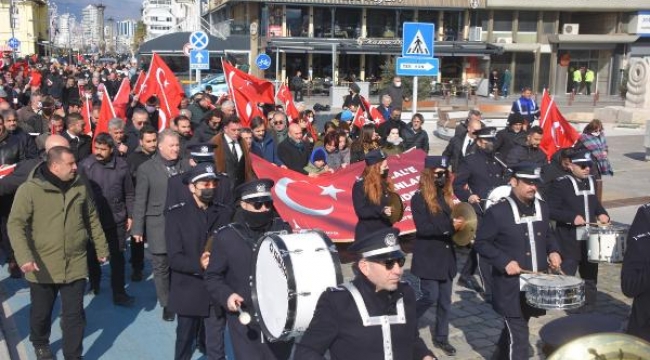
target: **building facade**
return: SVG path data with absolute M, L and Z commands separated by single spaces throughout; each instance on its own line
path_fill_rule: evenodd
M 12 50 L 8 46 L 8 40 L 13 37 L 20 41 L 20 45 L 16 50 L 16 54 L 22 56 L 34 54 L 45 54 L 45 47 L 50 40 L 48 18 L 48 5 L 46 1 L 38 0 L 30 1 L 4 1 L 0 2 L 0 39 L 0 48 L 4 51 Z
M 440 58 L 440 75 L 434 80 L 440 83 L 469 83 L 488 76 L 494 70 L 501 74 L 507 69 L 513 74 L 509 88 L 517 92 L 524 87 L 532 87 L 536 92 L 546 88 L 557 95 L 571 90 L 571 72 L 582 67 L 592 69 L 597 74 L 593 89 L 602 94 L 617 94 L 627 56 L 635 55 L 629 50 L 638 48 L 637 53 L 644 53 L 645 35 L 637 33 L 638 22 L 650 21 L 650 15 L 644 16 L 644 10 L 650 10 L 650 2 L 643 0 L 612 1 L 604 0 L 548 0 L 526 3 L 516 0 L 282 0 L 271 1 L 251 0 L 211 0 L 203 16 L 210 25 L 218 28 L 226 25 L 231 33 L 248 34 L 251 41 L 251 52 L 248 60 L 253 71 L 255 57 L 263 51 L 273 58 L 275 66 L 263 73 L 256 69 L 257 75 L 280 80 L 292 75 L 298 70 L 313 77 L 331 76 L 338 82 L 355 79 L 372 81 L 381 74 L 381 68 L 391 58 L 401 56 L 402 24 L 407 21 L 435 23 L 435 56 Z
M 146 31 L 147 35 L 145 40 L 150 40 L 169 33 L 200 30 L 201 19 L 200 14 L 201 4 L 201 0 L 144 0 L 143 5 L 142 20 L 146 27 Z
M 82 14 L 81 25 L 83 36 L 83 45 L 90 48 L 90 51 L 96 51 L 101 49 L 105 46 L 104 27 L 104 14 L 105 6 L 101 4 L 96 5 L 92 4 L 82 9 Z
M 120 53 L 131 49 L 134 41 L 137 25 L 137 21 L 132 19 L 117 21 L 116 24 L 117 49 Z

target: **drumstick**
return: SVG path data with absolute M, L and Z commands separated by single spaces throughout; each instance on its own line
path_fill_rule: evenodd
M 520 272 L 522 274 L 538 275 L 542 275 L 544 273 L 539 272 L 535 272 L 535 271 L 521 269 Z
M 251 317 L 249 313 L 243 310 L 242 310 L 240 306 L 237 307 L 237 311 L 239 314 L 238 319 L 241 324 L 243 325 L 247 325 L 250 323 L 251 319 Z
M 587 223 L 587 225 L 594 226 L 607 226 L 611 225 L 611 221 L 610 223 L 602 223 L 596 222 L 598 223 Z

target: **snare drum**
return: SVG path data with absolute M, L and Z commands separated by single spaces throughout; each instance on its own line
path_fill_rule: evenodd
M 527 280 L 526 291 L 526 300 L 529 305 L 536 308 L 548 310 L 555 309 L 560 309 L 565 310 L 578 308 L 582 306 L 585 300 L 584 289 L 584 280 L 573 276 L 557 275 L 537 275 Z
M 300 336 L 307 328 L 311 320 L 321 293 L 329 287 L 335 287 L 343 282 L 338 253 L 334 245 L 327 235 L 319 231 L 306 231 L 301 233 L 287 234 L 269 234 L 260 238 L 255 246 L 251 281 L 254 315 L 264 334 L 271 341 L 288 340 Z
M 623 226 L 618 226 L 610 225 L 606 226 L 590 227 L 588 241 L 588 261 L 593 262 L 622 263 L 626 247 L 626 241 L 628 228 Z

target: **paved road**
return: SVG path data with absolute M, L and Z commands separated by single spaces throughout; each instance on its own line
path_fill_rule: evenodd
M 127 359 L 172 359 L 175 337 L 175 323 L 161 321 L 161 309 L 156 302 L 154 287 L 151 276 L 141 283 L 129 283 L 127 291 L 136 297 L 135 307 L 128 309 L 112 306 L 109 281 L 106 274 L 102 282 L 101 293 L 97 296 L 85 296 L 87 324 L 83 355 L 88 359 L 122 360 Z M 450 341 L 459 351 L 455 359 L 483 359 L 491 355 L 503 324 L 493 310 L 473 293 L 464 289 L 454 288 L 450 335 Z M 617 175 L 604 179 L 604 200 L 624 199 L 648 196 L 650 164 L 643 161 L 643 143 L 642 130 L 617 129 L 611 124 L 606 124 L 610 154 Z M 3 309 L 2 326 L 4 330 L 4 342 L 0 332 L 0 344 L 7 344 L 6 348 L 0 347 L 0 359 L 9 358 L 4 351 L 8 351 L 11 359 L 34 359 L 33 349 L 28 339 L 29 292 L 24 281 L 9 279 L 5 265 L 0 270 L 0 294 Z M 599 289 L 597 312 L 617 317 L 623 323 L 631 302 L 621 294 L 619 281 L 620 265 L 602 264 L 600 268 Z M 563 311 L 551 311 L 545 316 L 531 321 L 531 344 L 534 344 L 535 358 L 542 358 L 538 330 L 545 324 L 552 320 L 565 315 Z M 613 220 L 625 224 L 630 224 L 636 211 L 635 205 L 609 209 Z M 60 319 L 55 315 L 51 339 L 53 349 L 61 356 Z M 434 323 L 435 315 L 431 310 L 421 323 L 421 335 L 431 347 L 431 338 L 428 327 Z M 432 137 L 432 153 L 440 154 L 446 142 Z M 344 269 L 347 278 L 351 276 L 350 264 L 345 264 Z M 467 255 L 461 251 L 458 258 L 462 265 Z M 417 281 L 407 274 L 406 278 L 417 287 Z M 108 269 L 105 265 L 103 273 L 108 274 Z M 436 351 L 437 355 L 444 359 L 440 352 Z M 151 269 L 147 268 L 146 273 L 151 274 Z M 195 359 L 202 358 L 196 353 Z

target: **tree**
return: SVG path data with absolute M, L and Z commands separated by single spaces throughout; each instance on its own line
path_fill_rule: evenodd
M 390 57 L 381 67 L 380 93 L 388 87 L 392 82 L 393 77 L 396 76 L 396 68 L 395 57 Z M 420 100 L 428 97 L 432 90 L 432 81 L 437 79 L 429 77 L 420 76 L 418 79 L 418 99 Z M 412 99 L 413 89 L 413 77 L 409 76 L 401 76 L 402 81 L 402 85 L 404 88 L 404 95 Z

